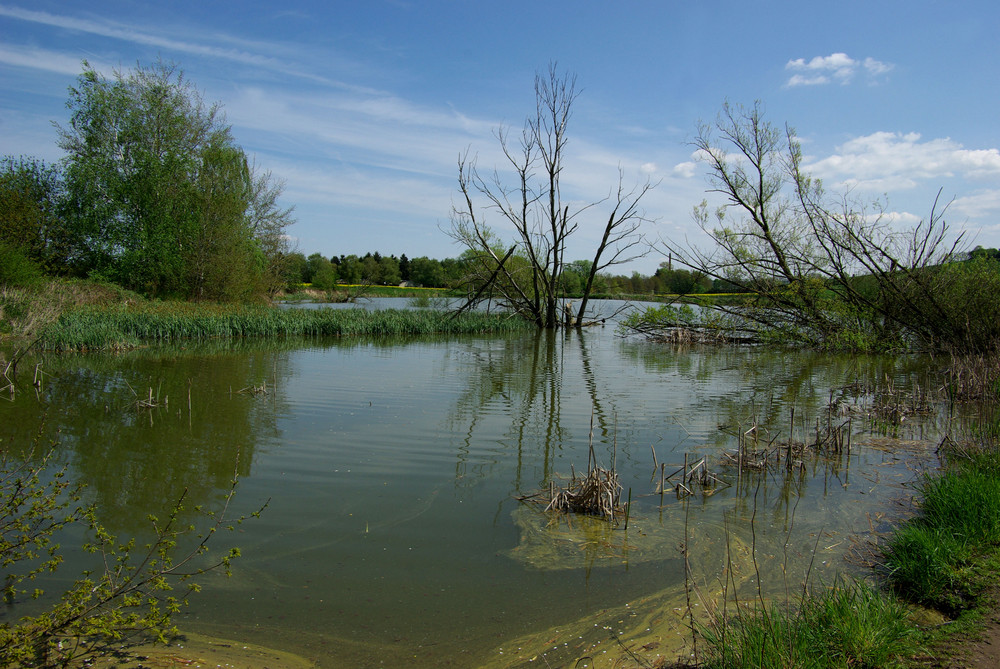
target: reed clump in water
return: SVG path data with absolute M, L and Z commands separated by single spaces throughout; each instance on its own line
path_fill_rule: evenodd
M 550 486 L 549 501 L 544 510 L 568 513 L 579 513 L 603 517 L 611 521 L 615 520 L 616 515 L 620 516 L 624 515 L 624 507 L 621 503 L 622 486 L 617 473 L 614 469 L 606 469 L 595 465 L 591 467 L 583 478 L 578 479 L 574 477 L 566 488 L 558 490 L 553 481 Z
M 670 474 L 666 474 L 666 463 L 657 463 L 655 450 L 653 450 L 654 480 L 658 480 L 654 493 L 662 497 L 666 491 L 672 490 L 678 498 L 688 497 L 699 491 L 706 497 L 714 494 L 723 487 L 730 485 L 709 469 L 707 458 L 703 457 L 693 461 L 689 460 L 689 456 L 685 454 L 684 465 Z M 672 484 L 672 488 L 668 488 L 668 484 Z
M 593 445 L 593 414 L 591 420 L 587 472 L 582 478 L 578 478 L 573 470 L 570 480 L 565 487 L 558 486 L 554 481 L 550 481 L 548 489 L 531 494 L 517 497 L 520 501 L 529 502 L 544 503 L 546 512 L 553 511 L 563 513 L 585 514 L 604 518 L 613 523 L 624 517 L 627 529 L 628 521 L 628 503 L 623 504 L 621 498 L 623 490 L 616 468 L 616 443 L 613 452 L 611 469 L 599 466 Z

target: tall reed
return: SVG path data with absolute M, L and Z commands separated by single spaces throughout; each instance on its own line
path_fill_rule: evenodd
M 173 302 L 151 302 L 147 303 L 82 308 L 64 314 L 47 329 L 40 344 L 47 350 L 117 349 L 134 347 L 143 342 L 160 342 L 190 339 L 297 336 L 398 335 L 504 333 L 529 327 L 521 320 L 474 312 L 453 317 L 450 312 L 427 310 L 302 309 L 281 309 L 263 306 L 210 305 Z

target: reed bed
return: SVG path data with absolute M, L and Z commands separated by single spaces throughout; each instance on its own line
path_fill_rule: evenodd
M 520 319 L 474 312 L 456 316 L 444 311 L 337 309 L 280 309 L 266 306 L 189 304 L 171 302 L 117 305 L 110 307 L 88 307 L 66 313 L 47 329 L 39 344 L 46 350 L 109 350 L 133 348 L 145 342 L 164 342 L 182 340 L 226 339 L 250 337 L 316 336 L 458 334 L 504 333 L 524 329 L 529 325 Z
M 959 401 L 997 402 L 1000 398 L 1000 355 L 992 353 L 988 354 L 957 356 L 952 357 L 948 366 L 944 371 L 945 389 L 951 399 Z

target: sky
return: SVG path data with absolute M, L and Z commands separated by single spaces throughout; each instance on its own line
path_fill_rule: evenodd
M 455 257 L 462 252 L 448 234 L 452 204 L 457 201 L 457 159 L 468 150 L 484 173 L 504 166 L 495 133 L 504 126 L 517 133 L 534 107 L 534 78 L 552 65 L 576 79 L 578 97 L 573 105 L 562 184 L 564 199 L 578 205 L 602 201 L 617 187 L 620 173 L 626 187 L 656 183 L 642 201 L 647 239 L 706 244 L 690 212 L 704 198 L 717 205 L 692 144 L 701 123 L 713 123 L 724 104 L 762 105 L 769 122 L 797 130 L 808 170 L 831 192 L 884 200 L 897 226 L 911 226 L 928 217 L 939 190 L 951 230 L 972 245 L 1000 248 L 1000 4 L 994 1 L 877 0 L 824 2 L 517 0 L 389 0 L 286 2 L 200 0 L 88 2 L 0 2 L 0 155 L 28 155 L 54 162 L 63 157 L 54 124 L 68 124 L 66 100 L 85 60 L 106 75 L 163 60 L 177 65 L 207 100 L 220 102 L 235 138 L 260 167 L 286 183 L 281 204 L 294 207 L 296 223 L 288 229 L 291 243 L 302 253 Z M 599 204 L 582 214 L 566 260 L 589 258 L 608 211 Z M 665 258 L 656 251 L 620 269 L 651 274 Z M 510 237 L 500 218 L 486 210 L 486 223 Z

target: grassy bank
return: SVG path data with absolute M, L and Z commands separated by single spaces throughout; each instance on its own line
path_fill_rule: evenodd
M 314 288 L 311 284 L 299 284 L 296 289 L 287 291 L 279 296 L 281 300 L 291 302 L 342 302 L 360 298 L 379 297 L 439 297 L 460 296 L 465 293 L 442 288 L 360 285 L 339 284 L 334 290 L 326 291 Z
M 145 342 L 160 342 L 192 339 L 299 336 L 394 335 L 501 333 L 529 328 L 523 320 L 474 312 L 455 316 L 442 310 L 280 309 L 265 305 L 244 305 L 197 303 L 174 301 L 150 301 L 120 288 L 91 282 L 52 280 L 29 288 L 0 288 L 0 341 L 19 349 L 34 345 L 46 350 L 110 350 L 136 347 Z
M 976 633 L 984 614 L 995 608 L 1000 564 L 1000 425 L 992 424 L 978 429 L 960 444 L 946 440 L 943 470 L 922 476 L 917 486 L 919 513 L 898 527 L 878 551 L 879 561 L 869 583 L 844 581 L 808 594 L 792 608 L 760 605 L 735 611 L 701 629 L 700 637 L 705 644 L 699 666 L 712 669 L 786 667 L 847 668 L 852 667 L 926 667 L 929 656 L 946 662 L 953 646 Z M 928 609 L 946 623 L 923 625 L 917 619 L 927 620 Z

